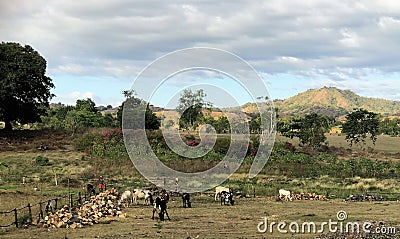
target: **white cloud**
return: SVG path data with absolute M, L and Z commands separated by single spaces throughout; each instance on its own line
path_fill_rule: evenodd
M 385 30 L 393 30 L 397 29 L 398 30 L 400 26 L 400 20 L 396 19 L 392 17 L 382 16 L 384 17 L 380 17 L 378 22 L 378 26 Z
M 72 1 L 17 0 L 0 2 L 0 33 L 3 41 L 15 41 L 31 45 L 41 53 L 48 61 L 49 71 L 53 76 L 69 74 L 76 76 L 111 77 L 131 79 L 144 67 L 154 59 L 172 51 L 195 46 L 209 46 L 231 51 L 250 63 L 262 74 L 272 74 L 287 73 L 302 77 L 323 77 L 332 82 L 347 83 L 353 79 L 365 79 L 370 72 L 385 74 L 400 72 L 400 43 L 400 4 L 392 0 L 376 1 L 289 1 L 277 0 L 261 2 L 247 0 L 227 2 L 223 1 L 189 1 L 183 2 L 114 0 L 106 1 Z
M 51 102 L 55 102 L 56 103 L 61 102 L 68 105 L 75 105 L 77 100 L 80 99 L 86 99 L 88 98 L 93 99 L 97 98 L 93 92 L 91 92 L 87 91 L 87 92 L 74 91 L 66 94 L 62 94 L 58 95 L 51 100 Z
M 53 103 L 58 103 L 60 102 L 67 105 L 75 105 L 77 100 L 80 99 L 85 99 L 89 98 L 95 102 L 96 106 L 103 105 L 103 106 L 112 105 L 113 107 L 117 107 L 121 105 L 123 101 L 121 98 L 113 96 L 109 97 L 110 96 L 103 96 L 101 97 L 97 95 L 93 92 L 89 91 L 82 92 L 78 91 L 74 91 L 64 94 L 59 94 L 55 97 L 51 99 L 52 104 Z
M 343 29 L 342 28 L 341 33 L 343 37 L 343 38 L 339 40 L 344 46 L 349 47 L 358 47 L 360 46 L 358 36 L 356 33 L 348 29 Z

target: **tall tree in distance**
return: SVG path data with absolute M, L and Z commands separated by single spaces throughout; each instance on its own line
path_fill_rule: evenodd
M 400 119 L 393 119 L 385 118 L 384 120 L 380 122 L 380 124 L 379 129 L 380 133 L 392 136 L 398 136 L 400 133 L 400 129 L 399 122 L 400 124 Z
M 198 90 L 194 92 L 190 89 L 185 89 L 181 95 L 177 109 L 178 113 L 180 114 L 179 125 L 180 128 L 189 129 L 189 128 L 196 129 L 199 124 L 202 120 L 204 116 L 202 112 L 203 107 L 211 107 L 211 104 L 205 101 L 204 98 L 206 95 L 202 89 Z
M 356 109 L 351 113 L 346 116 L 346 121 L 342 125 L 342 132 L 346 135 L 346 139 L 349 143 L 351 147 L 354 144 L 358 144 L 362 147 L 365 146 L 365 141 L 369 134 L 369 137 L 375 146 L 377 138 L 377 134 L 379 133 L 379 129 L 380 121 L 376 113 L 370 112 L 364 109 Z
M 45 107 L 49 106 L 49 99 L 53 96 L 49 90 L 54 87 L 51 78 L 45 75 L 46 71 L 46 60 L 36 51 L 29 45 L 22 46 L 18 43 L 6 43 L 2 42 L 0 45 L 0 120 L 5 122 L 5 130 L 12 130 L 12 126 L 11 122 L 15 121 L 22 124 L 40 121 L 40 116 L 46 111 Z
M 334 121 L 323 115 L 320 115 L 316 113 L 305 115 L 300 124 L 301 129 L 298 134 L 298 136 L 302 144 L 308 145 L 316 149 L 320 147 L 322 143 L 326 141 L 325 133 L 329 131 L 331 124 Z
M 313 113 L 301 117 L 297 117 L 289 119 L 282 119 L 278 121 L 277 126 L 279 132 L 284 136 L 290 138 L 298 137 L 301 143 L 312 147 L 315 149 L 319 148 L 326 139 L 325 133 L 327 133 L 332 124 L 334 120 L 327 117 L 323 115 Z
M 135 90 L 124 90 L 123 93 L 125 97 L 125 101 L 122 104 L 118 109 L 117 113 L 117 117 L 120 127 L 122 127 L 122 122 L 124 106 L 130 110 L 126 114 L 125 118 L 129 119 L 129 122 L 125 122 L 125 128 L 134 129 L 140 129 L 143 127 L 139 123 L 141 121 L 143 106 L 146 105 L 145 114 L 145 129 L 154 130 L 158 130 L 161 125 L 160 120 L 150 108 L 148 103 L 141 99 L 135 97 Z
M 98 111 L 94 102 L 89 98 L 85 99 L 78 99 L 76 102 L 76 109 L 79 110 L 85 110 L 89 112 L 95 113 L 99 112 Z

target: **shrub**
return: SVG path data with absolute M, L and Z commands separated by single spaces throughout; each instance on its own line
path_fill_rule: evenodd
M 26 214 L 24 214 L 20 216 L 18 216 L 18 224 L 19 226 L 24 225 L 29 225 L 32 221 L 32 215 L 28 213 Z
M 35 159 L 36 164 L 42 166 L 46 166 L 50 165 L 49 159 L 47 157 L 41 156 L 37 156 Z
M 396 166 L 396 170 L 399 175 L 400 175 L 400 161 L 398 162 L 397 162 Z
M 257 148 L 252 144 L 254 143 L 249 142 L 248 148 L 247 149 L 246 156 L 253 157 L 255 157 L 257 153 L 258 148 Z
M 0 162 L 0 168 L 4 167 L 6 168 L 9 166 L 4 162 Z
M 154 151 L 159 151 L 162 149 L 168 149 L 169 151 L 169 148 L 165 141 L 164 137 L 161 130 L 153 130 L 155 131 L 146 130 L 147 137 L 148 141 Z
M 88 153 L 90 155 L 101 157 L 108 157 L 112 159 L 123 157 L 127 157 L 122 131 L 121 129 L 113 129 L 102 134 L 98 133 L 89 133 L 82 136 L 81 138 L 74 140 L 74 146 L 76 150 Z
M 100 142 L 102 137 L 103 136 L 99 133 L 88 133 L 79 138 L 74 140 L 73 142 L 74 148 L 78 151 L 84 152 L 85 151 L 87 152 L 91 150 L 92 146 L 97 142 Z
M 217 138 L 215 144 L 213 148 L 213 151 L 222 155 L 226 155 L 230 146 L 230 139 L 225 137 L 219 137 L 221 138 Z

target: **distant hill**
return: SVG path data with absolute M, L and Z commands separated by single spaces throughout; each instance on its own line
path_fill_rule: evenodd
M 333 87 L 324 87 L 319 89 L 311 89 L 291 97 L 284 100 L 274 100 L 274 107 L 278 109 L 277 114 L 282 117 L 302 115 L 312 113 L 317 113 L 326 115 L 337 118 L 341 118 L 350 112 L 355 108 L 362 108 L 385 116 L 398 117 L 400 116 L 400 101 L 395 101 L 377 98 L 364 97 L 360 96 L 349 90 L 343 90 Z M 227 114 L 236 114 L 233 112 L 242 111 L 248 113 L 253 113 L 258 111 L 255 103 L 247 103 L 240 107 L 235 107 L 225 108 L 224 111 L 231 112 Z M 175 121 L 179 116 L 174 110 L 170 110 L 169 115 Z M 224 114 L 215 110 L 212 114 L 213 117 L 218 117 Z M 261 110 L 267 107 L 267 104 L 259 103 Z M 162 112 L 157 112 L 158 116 L 160 116 Z M 171 112 L 175 112 L 175 114 L 171 114 Z
M 387 116 L 398 115 L 400 112 L 400 101 L 395 101 L 377 98 L 362 97 L 349 90 L 343 90 L 332 87 L 324 87 L 319 89 L 311 89 L 284 100 L 275 101 L 274 103 L 280 114 L 288 116 L 291 115 L 301 115 L 309 113 L 319 113 L 335 117 L 339 117 L 346 114 L 356 108 L 363 108 L 367 110 Z

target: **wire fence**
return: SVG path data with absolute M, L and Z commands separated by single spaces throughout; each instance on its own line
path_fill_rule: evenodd
M 14 225 L 17 228 L 27 225 L 29 225 L 35 220 L 39 221 L 40 219 L 44 219 L 49 213 L 53 213 L 57 210 L 65 206 L 66 206 L 71 210 L 82 205 L 84 202 L 89 200 L 92 195 L 86 192 L 84 193 L 79 192 L 77 193 L 70 193 L 59 197 L 51 198 L 46 200 L 42 200 L 34 204 L 29 203 L 25 206 L 20 208 L 15 208 L 11 210 L 7 211 L 0 211 L 0 222 L 4 223 L 0 227 L 1 228 L 6 228 Z
M 18 228 L 30 224 L 35 220 L 43 219 L 49 213 L 61 208 L 65 205 L 67 205 L 71 211 L 73 208 L 81 206 L 85 201 L 89 200 L 92 194 L 88 192 L 87 185 L 91 184 L 97 193 L 99 191 L 98 184 L 98 180 L 93 178 L 63 177 L 60 175 L 54 175 L 54 185 L 59 187 L 60 183 L 69 191 L 65 195 L 38 201 L 35 203 L 29 203 L 25 206 L 19 208 L 15 208 L 8 211 L 0 211 L 0 228 L 5 228 L 13 226 Z M 9 177 L 7 178 L 15 183 L 20 183 L 27 187 L 32 187 L 33 190 L 43 193 L 44 189 L 40 187 L 43 185 L 49 185 L 48 177 L 44 183 L 43 178 L 36 176 L 16 176 L 14 177 Z M 133 184 L 123 180 L 117 180 L 108 178 L 105 182 L 105 190 L 112 187 L 117 188 L 128 188 L 145 186 L 142 184 Z M 160 177 L 152 180 L 159 182 L 159 185 L 164 185 L 167 183 L 171 183 L 166 178 Z M 77 188 L 80 192 L 69 192 L 73 190 L 76 191 Z
M 31 176 L 15 175 L 7 178 L 8 183 L 15 183 L 24 185 L 25 187 L 29 187 L 41 194 L 54 190 L 54 186 L 49 188 L 51 189 L 47 191 L 45 187 L 49 187 L 49 185 L 57 186 L 61 186 L 62 190 L 68 190 L 68 192 L 63 195 L 39 201 L 35 203 L 29 203 L 25 206 L 18 208 L 14 208 L 7 211 L 0 211 L 0 228 L 7 228 L 13 226 L 17 228 L 30 224 L 35 220 L 44 219 L 50 212 L 54 212 L 66 205 L 71 210 L 82 205 L 84 202 L 89 200 L 93 193 L 89 192 L 87 187 L 89 183 L 94 187 L 95 193 L 101 191 L 98 187 L 98 179 L 92 178 L 71 177 L 67 177 L 55 174 L 53 179 L 36 176 Z M 107 178 L 105 181 L 103 190 L 107 190 L 107 188 L 127 188 L 137 186 L 145 186 L 142 184 L 136 185 L 123 180 L 118 180 Z

